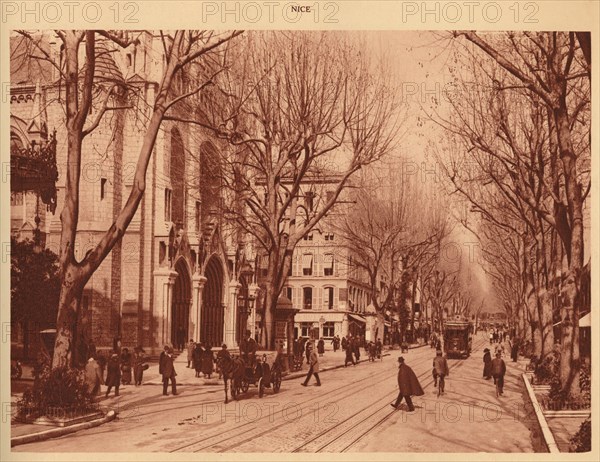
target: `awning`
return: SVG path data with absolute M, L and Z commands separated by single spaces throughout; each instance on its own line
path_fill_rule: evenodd
M 348 313 L 349 318 L 353 319 L 356 321 L 366 324 L 366 319 L 360 315 L 354 314 Z
M 585 315 L 579 319 L 579 327 L 591 327 L 591 312 L 590 312 Z M 553 327 L 559 326 L 558 325 L 562 324 L 562 321 L 559 321 L 555 323 L 554 322 Z

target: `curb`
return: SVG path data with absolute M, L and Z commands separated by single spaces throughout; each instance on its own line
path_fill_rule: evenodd
M 62 427 L 31 434 L 11 438 L 11 447 L 45 440 L 77 432 L 78 431 L 99 426 L 115 419 L 116 415 L 115 411 L 111 410 L 104 417 L 86 422 L 66 427 Z
M 522 376 L 526 389 L 535 412 L 538 423 L 540 426 L 545 443 L 550 453 L 560 453 L 560 451 L 553 435 L 549 427 L 540 405 L 536 397 L 533 389 L 529 381 L 527 373 L 523 373 Z

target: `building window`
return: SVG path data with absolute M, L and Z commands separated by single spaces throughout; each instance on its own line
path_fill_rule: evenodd
M 311 276 L 313 273 L 313 258 L 312 254 L 304 254 L 302 259 L 303 271 L 303 275 L 306 276 Z
M 334 306 L 334 288 L 332 287 L 327 287 L 323 290 L 325 290 L 325 299 L 327 307 L 327 309 L 332 310 Z
M 165 221 L 168 221 L 167 222 L 171 221 L 171 209 L 172 197 L 172 193 L 171 189 L 167 188 L 165 190 L 164 202 L 165 212 Z
M 304 337 L 310 337 L 310 332 L 312 327 L 312 323 L 301 323 L 301 336 Z
M 305 194 L 305 206 L 308 212 L 313 212 L 315 192 L 310 191 Z
M 334 272 L 334 255 L 332 254 L 325 254 L 324 257 L 324 264 L 323 268 L 325 277 L 326 276 L 333 276 Z
M 335 192 L 333 191 L 327 191 L 326 194 L 326 198 L 327 202 L 331 201 L 333 198 L 335 194 Z
M 284 293 L 286 297 L 290 300 L 292 300 L 293 294 L 293 288 L 291 287 L 285 287 L 284 289 Z
M 107 179 L 105 178 L 101 178 L 100 185 L 101 189 L 100 194 L 101 201 L 102 200 L 106 197 L 106 187 Z
M 334 239 L 334 234 L 332 233 L 325 233 L 325 241 L 333 241 Z
M 303 309 L 308 310 L 312 309 L 312 288 L 310 287 L 306 287 L 304 288 L 303 289 Z
M 334 333 L 335 329 L 334 322 L 326 322 L 323 324 L 322 333 L 322 337 L 327 337 L 331 338 L 334 337 Z
M 304 240 L 312 241 L 313 239 L 313 233 L 310 233 L 306 235 L 303 237 L 303 241 Z

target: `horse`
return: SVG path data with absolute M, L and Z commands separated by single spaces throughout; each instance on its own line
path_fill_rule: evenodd
M 236 392 L 231 392 L 234 398 L 237 393 L 237 389 L 241 387 L 242 378 L 245 372 L 245 366 L 242 360 L 238 357 L 234 357 L 227 355 L 218 358 L 218 366 L 223 377 L 225 397 L 225 404 L 228 404 L 228 381 L 231 385 L 232 389 L 236 387 Z

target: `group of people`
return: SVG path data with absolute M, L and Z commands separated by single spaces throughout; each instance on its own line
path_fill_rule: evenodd
M 195 371 L 195 377 L 199 378 L 201 373 L 206 378 L 210 379 L 214 371 L 215 362 L 215 358 L 210 345 L 207 345 L 202 342 L 196 342 L 192 339 L 190 339 L 186 347 L 187 351 L 187 368 L 193 368 Z M 221 347 L 226 350 L 226 344 Z
M 502 343 L 507 339 L 508 335 L 508 333 L 504 330 L 500 328 L 492 328 L 489 332 L 489 342 L 491 346 L 494 343 Z
M 106 378 L 104 378 L 104 370 L 95 349 L 90 350 L 88 362 L 86 364 L 84 372 L 84 380 L 89 393 L 95 396 L 100 392 L 101 385 L 106 385 L 107 389 L 104 396 L 108 397 L 113 387 L 115 396 L 119 396 L 119 390 L 121 385 L 130 385 L 133 378 L 134 386 L 141 386 L 143 379 L 143 372 L 148 369 L 147 358 L 144 351 L 141 346 L 136 346 L 131 354 L 128 348 L 121 348 L 119 341 L 111 352 L 106 363 Z

